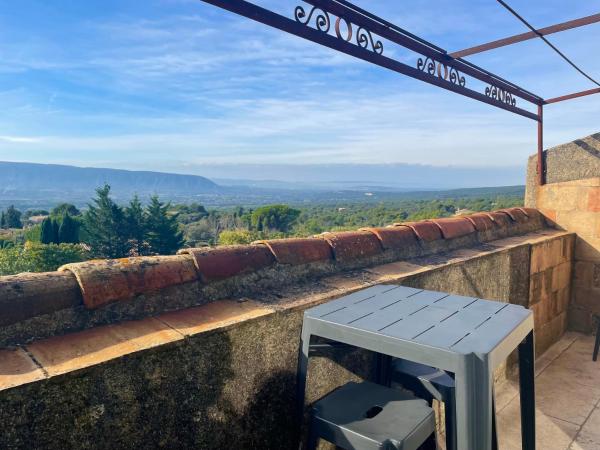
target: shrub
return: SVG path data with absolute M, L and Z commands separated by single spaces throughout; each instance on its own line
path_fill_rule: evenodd
M 54 271 L 59 267 L 67 263 L 84 261 L 88 258 L 87 252 L 83 246 L 75 244 L 44 244 L 37 242 L 27 242 L 23 245 L 15 246 L 10 248 L 0 249 L 0 275 L 9 275 L 24 272 L 37 272 Z

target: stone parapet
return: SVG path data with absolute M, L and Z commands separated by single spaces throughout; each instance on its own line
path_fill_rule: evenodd
M 300 283 L 309 278 L 318 278 L 370 266 L 446 252 L 459 248 L 542 229 L 546 225 L 543 216 L 535 210 L 513 209 L 446 219 L 439 219 L 345 232 L 324 233 L 314 237 L 259 241 L 249 245 L 186 249 L 174 256 L 157 256 L 88 261 L 63 266 L 57 272 L 0 277 L 0 347 L 127 319 L 137 319 L 162 312 L 194 306 L 225 298 L 259 294 L 273 297 L 275 289 Z

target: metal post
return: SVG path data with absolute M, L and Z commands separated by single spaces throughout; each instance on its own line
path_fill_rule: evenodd
M 546 181 L 545 167 L 543 155 L 543 105 L 539 104 L 538 107 L 538 134 L 537 163 L 538 185 L 544 185 Z

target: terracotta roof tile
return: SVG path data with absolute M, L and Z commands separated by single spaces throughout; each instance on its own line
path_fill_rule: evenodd
M 538 219 L 542 216 L 541 215 L 540 211 L 534 208 L 523 207 L 521 208 L 517 208 L 519 209 L 525 213 L 530 219 Z
M 197 280 L 198 276 L 193 261 L 188 255 L 136 257 L 111 260 L 95 260 L 62 266 L 59 270 L 72 272 L 76 277 L 79 283 L 83 297 L 83 301 L 87 308 L 95 308 L 114 301 L 129 299 L 146 292 L 157 290 L 173 285 L 181 284 Z
M 508 209 L 503 209 L 498 211 L 498 212 L 502 212 L 507 214 L 514 221 L 520 223 L 527 222 L 529 219 L 526 213 L 520 208 L 506 208 Z
M 334 257 L 337 261 L 346 262 L 367 257 L 371 257 L 380 254 L 383 250 L 379 240 L 376 235 L 368 231 L 349 231 L 347 232 L 323 233 L 320 237 L 328 242 L 333 250 Z
M 245 273 L 256 271 L 274 264 L 275 258 L 273 254 L 267 246 L 259 245 L 241 245 L 239 246 L 226 246 L 211 248 L 206 248 L 184 249 L 181 253 L 191 254 L 203 281 L 208 282 L 219 280 Z
M 441 230 L 435 223 L 427 221 L 421 221 L 419 222 L 407 222 L 399 224 L 393 224 L 397 226 L 402 225 L 410 227 L 415 233 L 419 239 L 425 242 L 429 242 L 437 240 L 442 239 L 442 235 Z
M 499 227 L 508 227 L 511 223 L 511 219 L 509 215 L 507 213 L 503 212 L 494 211 L 492 212 L 486 213 L 495 223 Z
M 493 221 L 489 215 L 484 213 L 475 213 L 477 214 L 472 214 L 464 217 L 472 223 L 477 231 L 485 231 L 490 230 L 496 228 L 497 224 Z
M 417 238 L 413 230 L 409 226 L 399 226 L 368 228 L 363 228 L 362 231 L 369 231 L 376 235 L 380 241 L 384 249 L 398 249 L 417 244 Z
M 431 222 L 435 223 L 440 229 L 444 238 L 447 239 L 451 239 L 464 236 L 475 232 L 475 228 L 472 222 L 465 218 L 461 217 L 457 217 L 455 218 L 448 218 L 432 219 Z
M 0 277 L 0 326 L 18 322 L 34 316 L 42 315 L 63 309 L 80 305 L 83 300 L 77 280 L 72 273 L 47 272 L 45 273 L 25 273 L 10 276 Z
M 266 245 L 274 255 L 278 263 L 293 265 L 297 265 L 329 260 L 333 259 L 332 250 L 328 243 L 322 239 L 316 238 L 291 238 L 287 239 L 279 239 L 262 241 L 258 241 L 257 244 Z

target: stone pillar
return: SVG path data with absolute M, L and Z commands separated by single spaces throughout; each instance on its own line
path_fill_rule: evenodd
M 545 152 L 548 183 L 543 186 L 537 186 L 535 169 L 536 157 L 532 156 L 529 161 L 527 181 L 526 206 L 536 207 L 554 224 L 559 228 L 576 233 L 576 239 L 572 279 L 571 300 L 569 308 L 569 327 L 575 330 L 589 332 L 592 328 L 592 316 L 600 313 L 600 133 L 589 137 L 556 147 Z

